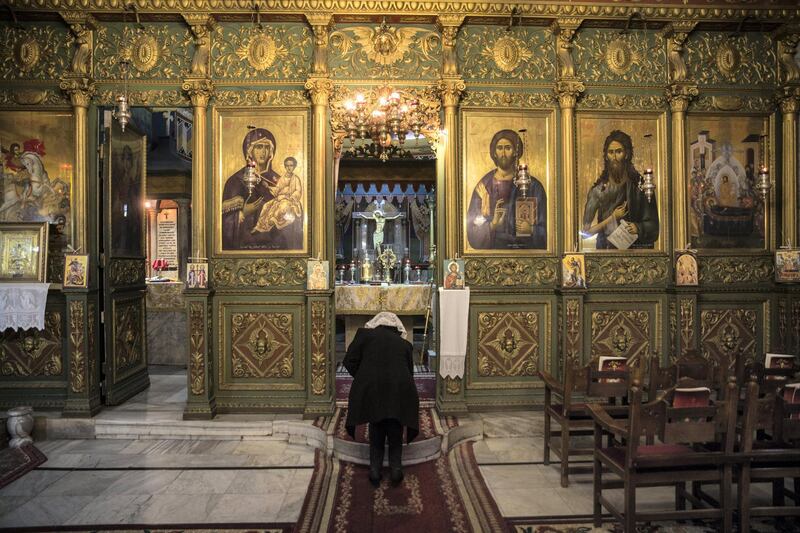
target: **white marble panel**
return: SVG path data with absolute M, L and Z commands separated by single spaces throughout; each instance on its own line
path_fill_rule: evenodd
M 291 486 L 294 470 L 290 469 L 282 469 L 280 470 L 264 470 L 238 471 L 235 478 L 226 491 L 227 494 L 246 494 L 285 493 Z
M 104 495 L 96 497 L 91 501 L 78 513 L 66 522 L 67 525 L 90 524 L 126 524 L 135 523 L 135 519 L 143 507 L 147 505 L 150 499 L 158 496 L 129 494 L 127 495 Z
M 199 494 L 224 494 L 232 482 L 237 473 L 235 470 L 189 470 L 180 472 L 182 473 L 166 488 L 166 494 L 194 495 Z
M 120 471 L 111 471 L 104 470 L 100 471 L 77 471 L 69 472 L 64 476 L 44 490 L 41 494 L 47 496 L 86 495 L 93 496 L 97 496 L 105 492 L 112 485 L 126 476 L 126 472 Z
M 12 527 L 57 526 L 65 524 L 68 520 L 77 514 L 86 505 L 93 500 L 95 496 L 85 495 L 78 496 L 39 496 L 32 499 L 20 507 L 0 517 L 0 527 Z
M 180 495 L 172 494 L 159 494 L 151 497 L 149 501 L 133 516 L 133 521 L 139 523 L 154 524 L 187 523 L 200 524 L 206 522 L 207 517 L 216 504 L 216 497 L 209 494 Z
M 125 475 L 107 488 L 106 494 L 113 495 L 139 494 L 144 495 L 146 494 L 157 495 L 165 492 L 168 486 L 177 478 L 181 471 L 177 470 L 148 470 L 144 471 L 140 471 L 124 472 Z
M 0 497 L 21 496 L 35 496 L 66 475 L 68 471 L 54 471 L 34 470 L 12 482 L 8 485 L 0 489 Z
M 225 494 L 215 498 L 216 504 L 209 513 L 206 520 L 208 524 L 229 522 L 252 523 L 275 522 L 279 511 L 285 498 L 285 494 L 272 492 L 265 494 Z

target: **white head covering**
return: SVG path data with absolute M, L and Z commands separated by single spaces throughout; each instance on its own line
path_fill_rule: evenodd
M 366 323 L 365 328 L 372 329 L 381 326 L 388 326 L 397 328 L 402 337 L 407 340 L 407 332 L 398 316 L 391 312 L 384 311 L 379 313 Z

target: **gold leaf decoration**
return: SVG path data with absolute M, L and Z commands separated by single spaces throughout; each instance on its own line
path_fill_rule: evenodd
M 291 378 L 293 374 L 293 338 L 294 330 L 292 313 L 232 313 L 231 318 L 231 367 L 233 378 L 264 378 L 268 377 Z
M 576 74 L 578 78 L 588 82 L 609 83 L 618 83 L 622 82 L 646 85 L 663 85 L 667 83 L 668 70 L 666 52 L 662 36 L 653 31 L 632 31 L 626 34 L 598 29 L 589 28 L 579 31 L 573 42 L 573 56 L 575 60 Z
M 193 395 L 202 395 L 205 391 L 205 376 L 206 372 L 205 365 L 206 354 L 205 319 L 205 304 L 201 301 L 191 301 L 189 305 L 190 356 L 190 377 L 191 391 Z
M 461 72 L 465 79 L 554 80 L 556 75 L 555 60 L 555 50 L 552 38 L 544 28 L 516 28 L 512 33 L 496 26 L 467 26 L 460 31 L 457 46 Z
M 539 331 L 539 314 L 535 312 L 479 312 L 478 317 L 478 328 L 477 367 L 479 376 L 492 377 L 532 376 L 537 374 L 540 348 Z
M 183 91 L 176 89 L 166 89 L 162 90 L 130 90 L 128 93 L 128 98 L 131 105 L 144 106 L 173 106 L 184 107 L 190 104 L 189 100 Z M 119 90 L 104 90 L 97 93 L 95 100 L 98 105 L 114 105 L 116 96 L 119 94 Z
M 74 38 L 65 27 L 41 23 L 37 23 L 18 28 L 10 27 L 6 25 L 0 33 L 0 48 L 3 52 L 0 56 L 0 78 L 5 80 L 18 79 L 55 80 L 68 71 L 70 66 Z
M 87 358 L 84 329 L 85 323 L 85 310 L 83 301 L 71 301 L 69 304 L 68 314 L 70 326 L 70 388 L 73 393 L 83 393 L 86 389 Z
M 445 377 L 445 387 L 448 394 L 457 394 L 461 392 L 461 378 L 455 378 Z
M 463 106 L 487 107 L 492 108 L 526 108 L 531 109 L 540 108 L 553 108 L 555 104 L 555 95 L 551 92 L 544 92 L 522 93 L 499 91 L 467 91 L 461 102 Z
M 603 257 L 586 254 L 588 284 L 593 285 L 621 285 L 644 284 L 666 283 L 667 277 L 667 258 L 663 257 Z
M 236 259 L 214 260 L 212 268 L 215 285 L 219 288 L 237 288 L 246 286 L 257 287 L 290 286 L 305 285 L 306 277 L 306 264 L 305 259 L 292 258 L 284 259 Z
M 655 111 L 663 110 L 666 104 L 666 100 L 663 95 L 633 94 L 607 94 L 590 93 L 584 94 L 577 104 L 578 109 L 596 109 L 603 110 L 607 109 L 620 110 L 632 110 Z
M 557 260 L 552 258 L 471 258 L 466 260 L 465 267 L 466 282 L 471 286 L 499 287 L 549 285 L 553 285 L 556 281 Z
M 316 300 L 311 302 L 311 346 L 312 350 L 311 355 L 311 387 L 313 395 L 324 395 L 327 387 L 327 351 L 328 329 L 327 303 L 324 301 Z
M 692 33 L 686 41 L 685 48 L 687 55 L 688 78 L 700 85 L 770 85 L 776 82 L 777 58 L 775 48 L 769 35 L 750 32 L 732 36 L 726 32 L 697 31 Z
M 169 23 L 149 24 L 143 29 L 119 23 L 109 23 L 100 27 L 95 33 L 96 46 L 94 54 L 95 78 L 109 80 L 121 80 L 123 76 L 120 67 L 121 60 L 126 59 L 131 63 L 128 70 L 130 79 L 141 79 L 166 78 L 175 79 L 188 73 L 191 65 L 194 39 L 189 29 L 183 24 Z
M 145 263 L 145 259 L 123 259 L 115 258 L 110 260 L 108 265 L 110 281 L 111 285 L 123 285 L 144 284 L 146 272 Z
M 734 370 L 736 358 L 741 354 L 752 357 L 755 351 L 757 336 L 757 320 L 758 314 L 754 309 L 737 308 L 728 309 L 703 309 L 700 315 L 701 319 L 701 353 L 707 359 L 726 365 L 730 371 Z
M 22 89 L 17 90 L 0 90 L 0 105 L 5 106 L 11 106 L 18 105 L 22 106 L 35 105 L 63 105 L 68 103 L 68 100 L 60 90 L 40 89 L 32 89 L 28 90 Z
M 773 280 L 774 274 L 774 266 L 772 257 L 764 256 L 746 258 L 742 257 L 729 257 L 702 257 L 699 263 L 700 283 L 719 283 L 726 284 L 749 283 L 767 283 Z
M 254 90 L 226 90 L 215 92 L 215 104 L 223 106 L 242 106 L 246 105 L 265 106 L 305 106 L 310 103 L 305 91 L 299 90 L 264 90 L 260 91 Z
M 690 111 L 742 111 L 749 112 L 768 113 L 773 111 L 777 104 L 775 97 L 760 95 L 742 94 L 740 95 L 704 95 L 692 101 L 689 108 Z
M 29 377 L 44 376 L 58 376 L 62 374 L 62 313 L 57 311 L 45 311 L 45 329 L 41 331 L 33 329 L 23 331 L 9 330 L 0 333 L 0 375 L 7 376 Z
M 118 377 L 120 373 L 142 366 L 144 362 L 144 331 L 143 296 L 122 300 L 115 300 L 114 305 L 114 341 L 114 359 L 115 373 Z
M 592 312 L 591 317 L 591 358 L 600 355 L 612 355 L 630 358 L 637 355 L 649 353 L 650 340 L 650 313 L 643 310 L 622 310 L 618 311 L 605 310 Z
M 211 57 L 212 73 L 215 78 L 248 80 L 259 79 L 303 80 L 308 76 L 313 48 L 312 35 L 310 29 L 303 26 L 288 24 L 274 24 L 260 28 L 238 24 L 222 24 L 216 29 L 211 48 Z

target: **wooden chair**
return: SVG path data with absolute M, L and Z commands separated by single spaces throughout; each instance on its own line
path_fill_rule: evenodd
M 703 358 L 696 349 L 688 349 L 680 356 L 672 361 L 670 365 L 662 367 L 659 358 L 655 352 L 650 359 L 648 385 L 648 401 L 654 401 L 659 393 L 674 387 L 682 379 L 687 386 L 706 386 L 712 389 L 718 388 L 719 384 L 718 374 L 715 370 L 715 365 L 707 359 Z
M 731 531 L 732 523 L 731 486 L 736 417 L 735 401 L 712 400 L 708 406 L 692 407 L 676 407 L 672 405 L 676 387 L 663 393 L 653 402 L 642 404 L 642 386 L 635 380 L 629 394 L 630 414 L 627 425 L 620 423 L 602 405 L 588 405 L 594 423 L 594 526 L 601 527 L 602 506 L 623 523 L 625 532 L 634 533 L 636 522 L 699 518 L 722 520 L 723 531 Z M 656 486 L 675 486 L 675 510 L 644 513 L 636 511 L 636 488 Z M 718 508 L 707 508 L 702 502 L 686 491 L 686 483 L 695 481 L 720 484 L 720 504 Z M 624 489 L 624 503 L 622 510 L 615 508 L 602 493 L 603 489 L 620 488 Z M 605 432 L 613 434 L 621 443 L 603 447 L 602 438 Z M 657 437 L 660 443 L 652 445 L 641 445 L 642 438 Z M 735 382 L 731 381 L 727 386 L 728 398 L 735 398 Z M 603 480 L 604 468 L 620 479 Z M 704 447 L 705 443 L 716 443 L 718 448 L 715 452 Z M 686 509 L 686 500 L 692 502 L 692 509 Z
M 748 367 L 748 373 L 757 377 L 759 395 L 774 394 L 779 390 L 787 383 L 795 381 L 795 375 L 799 372 L 797 357 L 792 362 L 790 366 L 775 368 L 766 368 L 766 361 L 760 361 Z
M 586 408 L 587 402 L 598 401 L 607 407 L 611 417 L 626 417 L 628 410 L 626 399 L 629 386 L 629 370 L 638 363 L 635 359 L 628 359 L 625 370 L 600 371 L 599 366 L 599 357 L 595 357 L 581 367 L 576 358 L 569 358 L 565 364 L 563 383 L 559 383 L 552 375 L 544 371 L 538 372 L 545 385 L 544 410 L 544 465 L 550 465 L 550 452 L 560 459 L 561 487 L 569 486 L 569 473 L 580 469 L 588 470 L 588 466 L 578 467 L 569 465 L 569 457 L 579 455 L 591 455 L 592 447 L 571 446 L 571 437 L 592 435 L 592 420 Z M 552 428 L 553 423 L 558 424 L 559 429 L 554 432 Z
M 746 404 L 743 415 L 740 449 L 741 457 L 738 479 L 739 529 L 741 533 L 748 533 L 750 517 L 767 516 L 800 516 L 800 403 L 795 403 L 784 397 L 783 389 L 760 397 L 758 381 L 754 379 L 748 383 L 746 390 Z M 752 506 L 750 494 L 751 483 L 772 483 L 772 506 Z M 793 478 L 793 491 L 785 489 L 785 479 Z M 758 440 L 754 438 L 756 434 L 766 434 L 771 438 Z M 793 502 L 794 506 L 785 506 L 787 496 Z

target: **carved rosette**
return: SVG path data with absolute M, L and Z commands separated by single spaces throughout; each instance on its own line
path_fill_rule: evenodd
M 189 303 L 190 359 L 190 387 L 193 395 L 201 395 L 205 393 L 206 361 L 206 351 L 207 340 L 205 335 L 206 327 L 205 304 L 201 301 L 194 301 Z
M 740 353 L 751 359 L 756 349 L 757 331 L 757 312 L 752 309 L 741 309 L 709 309 L 701 311 L 701 349 L 704 357 L 712 361 L 724 362 L 730 369 L 734 368 L 736 358 Z
M 311 302 L 311 386 L 313 395 L 324 395 L 327 387 L 327 362 L 326 349 L 328 337 L 328 321 L 327 302 L 316 300 Z
M 618 311 L 604 310 L 592 312 L 591 317 L 591 357 L 611 354 L 630 358 L 639 355 L 643 356 L 649 352 L 650 340 L 650 313 L 643 310 L 622 310 Z
M 539 312 L 480 312 L 477 317 L 478 331 L 477 374 L 482 377 L 501 377 L 534 376 L 537 372 L 540 353 L 539 324 Z
M 565 356 L 567 359 L 578 360 L 581 349 L 581 327 L 579 310 L 580 304 L 576 298 L 571 298 L 566 300 L 565 319 L 565 330 L 566 334 L 565 341 Z
M 212 270 L 216 287 L 221 289 L 226 288 L 259 287 L 304 286 L 306 281 L 306 264 L 305 259 L 293 258 L 282 258 L 280 259 L 233 259 L 213 260 Z
M 593 285 L 626 285 L 666 283 L 668 270 L 667 265 L 668 258 L 656 257 L 605 257 L 586 255 L 588 284 Z
M 45 311 L 45 330 L 41 331 L 33 329 L 20 332 L 13 330 L 0 335 L 0 374 L 4 376 L 33 377 L 38 376 L 58 376 L 62 374 L 62 353 L 61 349 L 62 323 L 62 314 L 57 311 Z
M 466 282 L 471 286 L 493 287 L 515 287 L 552 286 L 556 281 L 558 260 L 551 258 L 502 258 L 496 259 L 488 258 L 471 258 L 466 260 L 465 267 Z
M 571 80 L 564 79 L 559 81 L 555 85 L 554 92 L 562 109 L 574 109 L 578 99 L 586 90 L 585 85 L 582 81 L 573 79 Z
M 461 101 L 462 105 L 467 106 L 494 108 L 512 108 L 516 109 L 523 108 L 529 109 L 544 108 L 552 108 L 555 102 L 554 94 L 541 92 L 527 93 L 523 93 L 499 91 L 467 91 Z
M 682 299 L 680 302 L 680 331 L 682 348 L 685 349 L 694 345 L 694 338 L 695 334 L 694 325 L 695 302 L 691 299 Z
M 144 284 L 146 271 L 144 259 L 124 259 L 114 258 L 109 261 L 109 273 L 110 283 L 115 286 L 120 285 Z
M 654 85 L 664 85 L 667 81 L 667 60 L 662 36 L 653 31 L 639 31 L 624 33 L 612 32 L 602 29 L 588 28 L 580 31 L 573 43 L 573 55 L 575 62 L 575 75 L 585 81 L 599 83 L 630 83 Z
M 292 314 L 276 312 L 261 313 L 252 312 L 248 313 L 232 313 L 231 318 L 231 366 L 233 378 L 291 378 L 294 373 L 293 359 L 294 355 L 293 344 L 294 327 Z
M 699 262 L 701 283 L 739 284 L 760 283 L 768 283 L 774 279 L 774 266 L 772 257 L 764 256 L 747 258 L 737 257 L 705 257 Z
M 85 324 L 85 309 L 83 301 L 69 301 L 68 317 L 70 326 L 70 334 L 69 338 L 70 344 L 70 390 L 74 393 L 79 394 L 86 392 L 87 381 L 86 377 L 87 371 L 87 354 L 84 330 Z

